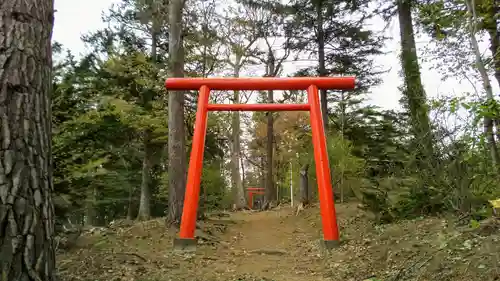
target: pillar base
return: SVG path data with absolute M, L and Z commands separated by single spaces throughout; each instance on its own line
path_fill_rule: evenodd
M 174 240 L 173 247 L 174 251 L 192 252 L 196 251 L 197 241 L 195 238 L 175 238 Z
M 339 247 L 340 247 L 341 244 L 339 240 L 322 240 L 321 243 L 324 249 L 329 250 L 335 249 Z

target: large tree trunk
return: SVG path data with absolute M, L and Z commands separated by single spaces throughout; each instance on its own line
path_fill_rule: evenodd
M 169 193 L 168 222 L 179 223 L 181 218 L 184 198 L 186 179 L 186 162 L 185 141 L 184 118 L 184 93 L 177 91 L 170 91 L 168 99 L 168 124 L 169 128 L 168 139 L 168 150 L 169 154 L 168 161 Z M 173 77 L 183 77 L 183 48 L 181 39 L 182 25 L 182 15 L 184 0 L 171 0 L 169 10 L 169 22 L 170 26 L 169 35 L 169 56 L 170 70 Z
M 21 280 L 38 280 L 42 281 L 56 280 L 54 240 L 54 217 L 51 144 L 51 105 L 52 77 L 51 40 L 54 14 L 52 0 L 2 0 L 0 7 L 0 93 L 0 235 L 0 249 L 2 264 L 1 272 L 2 280 L 14 281 Z
M 232 113 L 231 138 L 231 175 L 233 191 L 234 209 L 238 210 L 242 209 L 246 207 L 246 201 L 245 194 L 240 172 L 240 153 L 241 155 L 240 138 L 241 129 L 240 122 L 240 113 L 236 111 Z M 242 57 L 238 54 L 236 54 L 233 77 L 239 77 L 241 62 Z M 240 103 L 239 91 L 233 91 L 233 103 Z
M 429 111 L 426 102 L 426 95 L 421 81 L 421 77 L 416 48 L 411 11 L 411 0 L 397 0 L 397 8 L 399 17 L 399 21 L 401 41 L 401 59 L 404 76 L 404 82 L 405 86 L 404 95 L 407 108 L 410 114 L 410 118 L 413 134 L 416 139 L 418 158 L 420 158 L 419 165 L 421 168 L 429 166 L 433 153 L 433 138 L 429 116 Z

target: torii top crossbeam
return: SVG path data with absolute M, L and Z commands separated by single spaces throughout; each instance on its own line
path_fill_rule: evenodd
M 355 86 L 355 77 L 292 77 L 288 78 L 266 77 L 256 77 L 254 78 L 168 78 L 165 83 L 165 87 L 170 90 L 199 90 L 201 86 L 205 86 L 212 90 L 306 90 L 309 86 L 314 85 L 319 89 L 353 90 Z

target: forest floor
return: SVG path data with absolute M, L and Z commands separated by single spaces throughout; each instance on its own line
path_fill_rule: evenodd
M 100 229 L 80 237 L 76 246 L 58 254 L 58 267 L 62 280 L 69 281 L 217 281 L 350 281 L 373 280 L 382 281 L 415 280 L 419 281 L 434 280 L 444 281 L 449 280 L 500 280 L 500 233 L 498 221 L 491 219 L 475 228 L 455 226 L 454 222 L 444 217 L 409 220 L 387 225 L 375 225 L 369 214 L 357 208 L 357 203 L 338 204 L 337 210 L 341 231 L 342 246 L 329 252 L 320 247 L 321 223 L 318 207 L 308 208 L 296 216 L 294 209 L 287 207 L 261 212 L 246 211 L 233 213 L 228 217 L 210 219 L 202 225 L 203 233 L 196 252 L 180 253 L 172 250 L 172 241 L 175 234 L 174 230 L 167 231 L 162 219 L 138 223 L 118 223 L 105 229 Z

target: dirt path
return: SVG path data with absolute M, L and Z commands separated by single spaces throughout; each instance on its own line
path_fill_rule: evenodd
M 226 218 L 228 227 L 223 233 L 212 233 L 220 243 L 212 244 L 200 241 L 196 253 L 177 253 L 173 251 L 171 243 L 176 232 L 172 231 L 166 232 L 163 220 L 159 219 L 140 223 L 82 237 L 78 247 L 59 255 L 60 273 L 69 281 L 105 280 L 122 281 L 279 281 L 324 281 L 333 279 L 327 278 L 324 257 L 320 255 L 319 241 L 321 230 L 318 215 L 314 208 L 309 220 L 306 212 L 296 218 L 293 208 L 286 207 L 264 212 L 237 212 Z
M 324 263 L 321 257 L 317 233 L 306 232 L 299 223 L 289 223 L 294 219 L 293 210 L 288 208 L 266 212 L 243 212 L 235 214 L 232 218 L 238 224 L 229 231 L 223 238 L 230 243 L 229 247 L 223 248 L 218 251 L 219 256 L 233 257 L 229 270 L 254 276 L 263 277 L 276 281 L 295 280 L 307 280 L 316 281 L 331 280 L 324 277 Z

